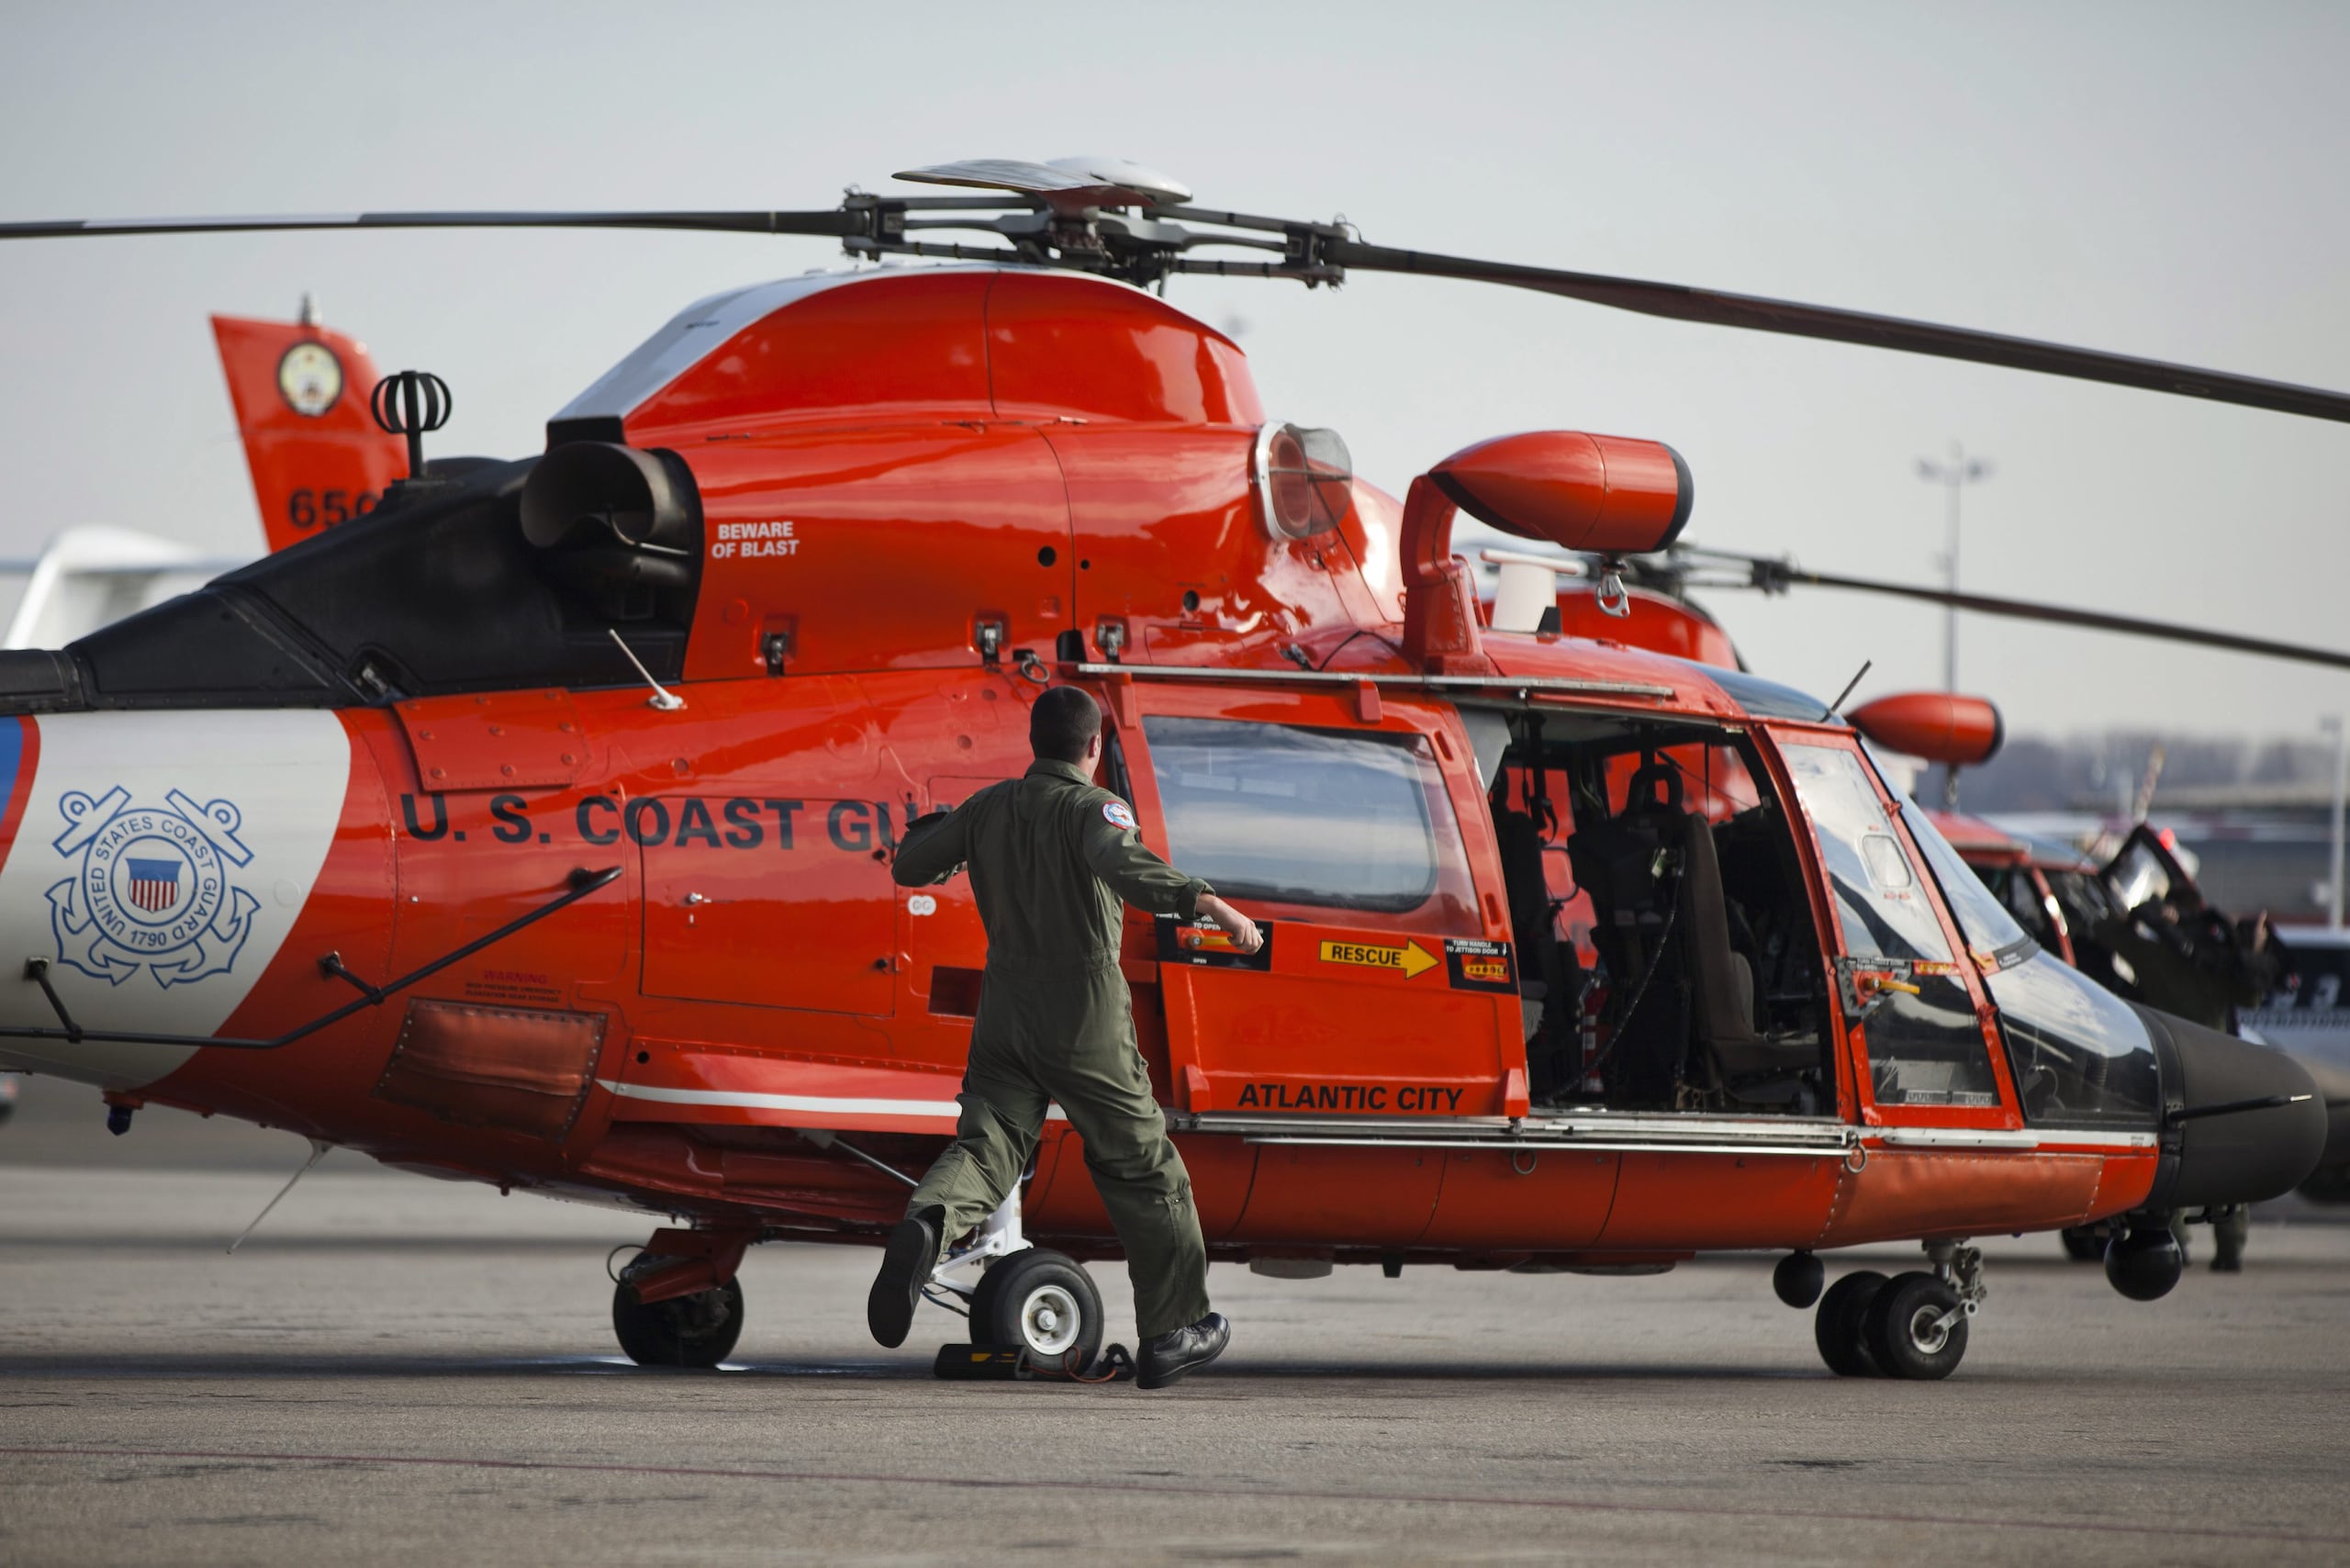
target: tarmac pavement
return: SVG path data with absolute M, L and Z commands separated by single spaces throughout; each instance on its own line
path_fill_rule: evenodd
M 1836 1380 L 1818 1363 L 1809 1318 L 1771 1296 L 1768 1258 L 1707 1259 L 1652 1279 L 1343 1270 L 1325 1281 L 1270 1281 L 1219 1263 L 1210 1283 L 1237 1336 L 1222 1364 L 1176 1389 L 934 1383 L 928 1360 L 960 1321 L 927 1306 L 903 1351 L 878 1351 L 861 1326 L 871 1251 L 809 1247 L 756 1249 L 744 1269 L 750 1322 L 731 1368 L 705 1374 L 643 1371 L 616 1357 L 603 1259 L 649 1228 L 628 1215 L 388 1173 L 350 1155 L 330 1156 L 233 1258 L 222 1249 L 308 1153 L 298 1139 L 145 1112 L 128 1139 L 106 1139 L 92 1092 L 35 1080 L 0 1155 L 0 1563 L 956 1562 L 1000 1558 L 1139 1563 L 1235 1561 L 2299 1563 L 2350 1561 L 2350 1228 L 2288 1211 L 2256 1226 L 2245 1274 L 2221 1278 L 2199 1267 L 2163 1303 L 2130 1304 L 2041 1236 L 1987 1245 L 1989 1298 L 1960 1372 L 1939 1385 Z M 1116 1337 L 1132 1341 L 1123 1271 L 1096 1267 Z M 1831 1256 L 1830 1266 L 1909 1267 L 1910 1249 Z

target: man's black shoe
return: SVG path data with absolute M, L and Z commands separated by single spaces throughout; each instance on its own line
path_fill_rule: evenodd
M 868 1295 L 867 1326 L 875 1340 L 885 1348 L 898 1348 L 906 1340 L 915 1309 L 938 1258 L 938 1229 L 935 1222 L 924 1215 L 910 1215 L 893 1229 L 886 1245 L 883 1260 Z
M 1147 1390 L 1166 1387 L 1214 1361 L 1225 1350 L 1229 1340 L 1229 1323 L 1221 1314 L 1212 1312 L 1195 1324 L 1163 1334 L 1143 1345 L 1137 1366 L 1136 1387 Z

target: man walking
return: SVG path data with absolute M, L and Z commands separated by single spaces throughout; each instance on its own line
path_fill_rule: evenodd
M 1128 1257 L 1141 1343 L 1137 1385 L 1161 1388 L 1214 1360 L 1228 1341 L 1227 1320 L 1208 1309 L 1204 1249 L 1187 1170 L 1168 1136 L 1135 1037 L 1129 993 L 1118 963 L 1122 900 L 1151 913 L 1209 917 L 1244 954 L 1262 945 L 1257 927 L 1201 881 L 1175 870 L 1141 844 L 1127 803 L 1091 781 L 1102 747 L 1101 709 L 1082 689 L 1058 686 L 1041 693 L 1030 714 L 1033 763 L 1022 778 L 988 786 L 951 812 L 934 813 L 909 825 L 892 868 L 900 886 L 942 883 L 967 865 L 990 948 L 965 1078 L 957 1140 L 931 1168 L 891 1235 L 868 1299 L 868 1327 L 880 1345 L 900 1346 L 945 1242 L 969 1231 L 1010 1193 L 1034 1151 L 1049 1101 L 1058 1103 L 1083 1142 L 1087 1164 Z

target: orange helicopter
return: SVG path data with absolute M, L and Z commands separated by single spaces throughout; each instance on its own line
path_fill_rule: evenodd
M 417 1171 L 668 1215 L 614 1291 L 617 1338 L 640 1362 L 714 1365 L 742 1329 L 741 1256 L 765 1240 L 877 1241 L 946 1137 L 986 951 L 967 887 L 898 890 L 888 861 L 904 823 L 1025 767 L 1025 704 L 1055 680 L 1091 690 L 1110 719 L 1103 781 L 1131 801 L 1147 842 L 1248 909 L 1269 939 L 1244 957 L 1203 930 L 1130 917 L 1124 953 L 1143 1049 L 1190 1169 L 1212 1255 L 1291 1276 L 1352 1263 L 1645 1274 L 1717 1248 L 1784 1250 L 1774 1282 L 1837 1372 L 1932 1379 L 1958 1365 L 1985 1289 L 1975 1237 L 2122 1218 L 2106 1268 L 2124 1294 L 2152 1299 L 2179 1277 L 2170 1212 L 2282 1193 L 2315 1164 L 2325 1126 L 2306 1074 L 2277 1054 L 2121 1002 L 2038 949 L 1881 778 L 1833 706 L 1747 674 L 1577 636 L 1483 628 L 1452 518 L 1612 562 L 1672 543 L 1694 501 L 1688 467 L 1662 442 L 1555 431 L 1502 436 L 1435 464 L 1397 501 L 1357 478 L 1336 435 L 1269 420 L 1237 345 L 1141 287 L 1191 271 L 1338 281 L 1351 269 L 1479 277 L 1662 314 L 2013 365 L 2339 420 L 2350 398 L 1917 323 L 1367 245 L 1345 228 L 1202 209 L 1165 176 L 1111 160 L 916 170 L 986 196 L 851 197 L 822 213 L 489 214 L 0 225 L 0 238 L 321 227 L 564 225 L 834 235 L 856 256 L 923 254 L 959 264 L 819 274 L 693 304 L 552 419 L 543 455 L 453 471 L 420 460 L 434 398 L 405 372 L 375 398 L 410 463 L 373 510 L 61 650 L 0 653 L 0 950 L 25 959 L 0 996 L 0 1063 L 98 1084 L 119 1128 L 150 1101 L 248 1118 Z M 980 1343 L 1082 1369 L 1102 1342 L 1102 1306 L 1081 1266 L 1117 1249 L 1067 1124 L 1050 1124 L 1022 1189 L 939 1268 L 933 1294 Z M 1925 1268 L 1825 1280 L 1820 1250 L 1905 1238 L 1923 1242 Z M 983 247 L 914 237 L 951 227 L 994 235 Z M 1193 255 L 1218 243 L 1271 253 L 1245 263 Z

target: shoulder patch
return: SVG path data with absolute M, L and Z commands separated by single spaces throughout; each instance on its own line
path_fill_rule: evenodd
M 1103 803 L 1102 812 L 1103 818 L 1113 825 L 1123 830 L 1134 830 L 1136 826 L 1136 819 L 1125 802 L 1114 798 Z

